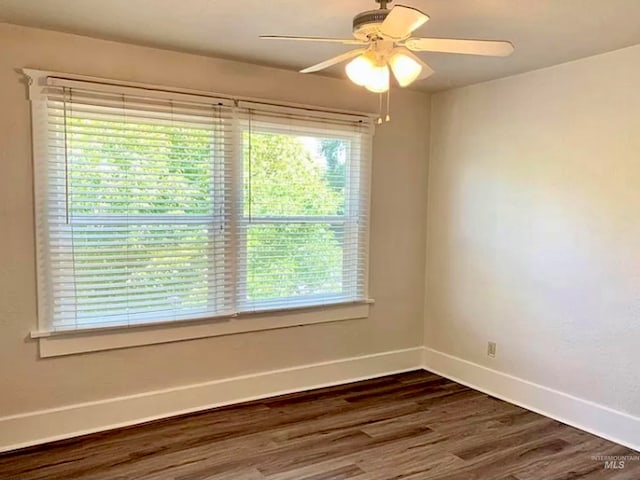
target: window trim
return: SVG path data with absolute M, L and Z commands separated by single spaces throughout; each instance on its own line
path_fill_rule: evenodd
M 236 334 L 298 327 L 316 324 L 368 318 L 373 300 L 367 300 L 360 302 L 356 302 L 275 310 L 193 320 L 183 320 L 126 326 L 103 327 L 92 329 L 60 331 L 56 332 L 46 331 L 31 331 L 31 339 L 38 339 L 40 357 L 50 357 L 166 343 Z
M 161 321 L 121 326 L 109 326 L 90 329 L 53 331 L 40 324 L 41 319 L 38 315 L 38 329 L 31 331 L 31 338 L 39 340 L 40 357 L 47 357 L 171 342 L 185 340 L 275 329 L 289 328 L 320 323 L 368 318 L 372 299 L 320 305 L 299 306 L 244 312 L 231 315 L 172 321 Z M 237 105 L 241 102 L 255 103 L 277 111 L 300 110 L 308 111 L 310 116 L 331 117 L 338 119 L 358 116 L 373 125 L 374 113 L 324 108 L 294 103 L 225 95 L 204 91 L 174 87 L 162 87 L 145 83 L 106 79 L 90 76 L 24 68 L 22 72 L 28 81 L 32 120 L 38 119 L 33 100 L 38 93 L 34 93 L 50 79 L 79 83 L 90 82 L 100 91 L 121 91 L 129 88 L 137 90 L 142 88 L 159 97 L 175 96 L 221 98 Z M 38 134 L 40 129 L 32 128 L 33 157 L 42 155 L 42 140 Z M 36 177 L 44 172 L 34 168 L 34 181 L 43 180 Z M 368 274 L 364 274 L 364 292 L 368 291 Z M 363 265 L 368 273 L 369 255 L 365 255 Z M 38 310 L 42 309 L 41 295 L 38 295 Z M 369 229 L 365 232 L 367 245 L 369 240 Z M 340 217 L 342 222 L 348 223 L 345 217 Z

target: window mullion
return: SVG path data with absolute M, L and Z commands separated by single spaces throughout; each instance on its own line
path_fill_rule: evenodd
M 246 291 L 246 278 L 242 274 L 242 266 L 245 262 L 246 252 L 243 227 L 240 220 L 243 212 L 243 145 L 242 130 L 240 126 L 238 107 L 233 109 L 231 135 L 232 146 L 226 154 L 231 157 L 225 159 L 226 166 L 230 171 L 230 185 L 227 186 L 230 194 L 231 208 L 227 210 L 227 219 L 229 231 L 229 242 L 227 251 L 229 256 L 228 266 L 230 270 L 229 275 L 230 285 L 225 286 L 228 292 L 227 297 L 231 300 L 230 310 L 238 313 L 241 294 Z

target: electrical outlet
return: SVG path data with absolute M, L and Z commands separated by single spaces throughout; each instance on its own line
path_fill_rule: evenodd
M 487 351 L 487 355 L 490 357 L 495 358 L 496 356 L 496 350 L 497 346 L 495 342 L 488 341 Z

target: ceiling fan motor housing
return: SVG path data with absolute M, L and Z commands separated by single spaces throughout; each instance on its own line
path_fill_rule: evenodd
M 366 41 L 379 35 L 379 30 L 378 28 L 389 14 L 390 10 L 386 9 L 380 9 L 376 10 L 373 10 L 362 12 L 355 16 L 353 20 L 353 34 L 355 38 Z

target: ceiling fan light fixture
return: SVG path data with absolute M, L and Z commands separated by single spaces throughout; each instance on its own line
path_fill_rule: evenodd
M 376 67 L 374 61 L 366 55 L 363 54 L 358 56 L 346 65 L 345 70 L 348 77 L 351 81 L 357 85 L 362 86 L 366 84 L 373 73 L 373 71 Z
M 385 64 L 378 64 L 375 59 L 367 52 L 356 57 L 346 65 L 345 70 L 348 77 L 353 83 L 359 86 L 363 86 L 371 92 L 380 93 L 386 92 L 389 88 L 389 67 Z
M 389 64 L 396 80 L 401 87 L 406 87 L 415 81 L 420 75 L 423 69 L 422 65 L 412 58 L 411 57 L 400 52 L 396 52 L 389 58 Z
M 433 69 L 413 52 L 434 52 L 501 57 L 511 54 L 515 48 L 510 42 L 499 40 L 480 40 L 452 38 L 432 38 L 412 37 L 413 32 L 429 20 L 429 16 L 415 8 L 403 5 L 397 5 L 390 9 L 385 8 L 391 0 L 374 0 L 381 5 L 381 9 L 362 12 L 356 15 L 353 20 L 353 39 L 303 36 L 285 36 L 269 35 L 260 37 L 271 40 L 280 40 L 329 43 L 347 45 L 357 45 L 359 48 L 348 51 L 301 70 L 301 73 L 313 73 L 349 61 L 345 68 L 347 77 L 355 84 L 363 87 L 372 92 L 381 94 L 390 91 L 390 69 L 400 87 L 407 87 L 417 80 L 426 78 L 434 73 Z M 382 110 L 382 94 L 379 102 Z M 387 111 L 389 107 L 389 99 L 387 95 Z M 379 123 L 383 122 L 380 114 Z
M 378 66 L 374 65 L 364 86 L 368 90 L 375 93 L 383 93 L 389 90 L 389 67 L 385 64 Z

